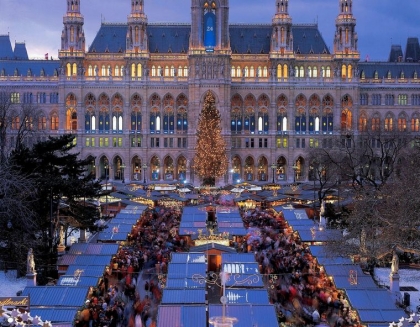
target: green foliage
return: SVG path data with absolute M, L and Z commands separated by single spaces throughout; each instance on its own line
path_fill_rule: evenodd
M 86 200 L 97 198 L 101 190 L 101 185 L 92 175 L 87 173 L 88 160 L 79 160 L 79 154 L 74 151 L 74 135 L 64 135 L 56 138 L 50 137 L 47 141 L 37 143 L 31 149 L 21 148 L 12 153 L 9 159 L 9 163 L 16 173 L 26 178 L 31 183 L 33 190 L 29 204 L 34 214 L 33 221 L 34 229 L 22 231 L 23 239 L 29 239 L 31 234 L 36 233 L 36 237 L 41 239 L 42 246 L 33 249 L 40 259 L 44 257 L 47 261 L 55 253 L 59 238 L 57 231 L 60 225 L 72 226 L 76 228 L 95 229 L 95 223 L 100 217 L 99 211 Z M 32 245 L 27 247 L 35 247 Z

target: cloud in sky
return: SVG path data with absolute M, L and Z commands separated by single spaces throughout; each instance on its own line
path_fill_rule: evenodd
M 405 49 L 407 37 L 418 37 L 420 29 L 420 23 L 417 16 L 420 11 L 420 0 L 401 0 L 397 6 L 394 0 L 353 0 L 353 12 L 357 20 L 356 30 L 359 37 L 359 48 L 362 59 L 368 55 L 373 60 L 387 60 L 391 44 L 400 44 Z M 46 52 L 56 58 L 61 44 L 62 18 L 65 13 L 67 0 L 0 0 L 0 34 L 10 34 L 11 41 L 25 42 L 31 58 L 35 57 L 42 58 Z M 328 46 L 332 49 L 335 26 L 335 20 L 338 13 L 339 0 L 289 0 L 289 12 L 294 23 L 318 23 L 320 32 Z M 100 26 L 101 21 L 125 23 L 130 12 L 130 0 L 81 0 L 81 9 L 86 21 L 84 27 L 87 45 L 91 44 Z M 270 24 L 275 10 L 275 0 L 230 0 L 230 23 L 261 23 Z M 145 8 L 149 22 L 191 22 L 190 10 L 191 0 L 145 0 Z

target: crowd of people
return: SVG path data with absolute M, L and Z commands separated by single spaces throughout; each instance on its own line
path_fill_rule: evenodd
M 157 314 L 157 305 L 161 302 L 162 293 L 159 283 L 159 275 L 166 274 L 171 251 L 183 252 L 188 250 L 188 244 L 174 232 L 178 228 L 182 212 L 176 208 L 159 207 L 146 210 L 139 221 L 133 228 L 126 242 L 112 260 L 110 269 L 106 271 L 100 283 L 86 303 L 76 323 L 77 327 L 139 327 L 144 326 L 151 327 L 156 326 Z
M 246 237 L 247 251 L 254 252 L 269 291 L 270 301 L 275 305 L 280 322 L 290 322 L 295 326 L 301 326 L 322 325 L 338 327 L 339 326 L 358 326 L 357 317 L 352 313 L 346 300 L 342 293 L 334 287 L 331 281 L 325 273 L 322 267 L 317 264 L 316 259 L 312 256 L 308 247 L 301 242 L 298 235 L 288 225 L 281 213 L 277 213 L 272 210 L 262 210 L 258 209 L 243 211 L 243 219 L 250 232 Z
M 276 308 L 279 323 L 285 323 L 294 326 L 358 326 L 357 318 L 353 315 L 343 294 L 334 288 L 330 280 L 312 256 L 308 248 L 290 228 L 282 215 L 270 210 L 256 209 L 241 210 L 244 225 L 248 230 L 248 235 L 231 243 L 240 252 L 254 252 L 267 288 L 270 301 Z M 137 224 L 133 228 L 126 243 L 112 260 L 112 265 L 103 278 L 97 290 L 87 302 L 79 320 L 78 327 L 124 327 L 157 326 L 157 308 L 162 296 L 159 277 L 167 273 L 171 252 L 188 252 L 189 247 L 188 238 L 180 237 L 177 232 L 183 211 L 178 208 L 157 207 L 145 211 Z

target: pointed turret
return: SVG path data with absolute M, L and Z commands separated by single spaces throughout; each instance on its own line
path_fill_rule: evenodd
M 203 1 L 199 0 L 191 0 L 191 12 L 192 18 L 190 44 L 190 52 L 196 53 L 201 51 L 226 53 L 226 51 L 230 51 L 229 28 L 229 0 L 223 0 L 216 1 L 212 0 L 207 0 Z
M 356 24 L 356 20 L 352 12 L 352 0 L 339 0 L 339 14 L 336 19 L 336 30 L 334 42 L 334 54 L 336 58 L 360 59 L 360 54 L 358 50 L 358 37 L 355 28 Z
M 292 23 L 292 19 L 288 12 L 288 8 L 289 0 L 276 0 L 276 13 L 272 20 L 273 31 L 272 35 L 271 50 L 271 55 L 289 56 L 293 56 L 293 46 Z
M 84 19 L 80 11 L 80 4 L 81 0 L 66 0 L 67 4 L 67 11 L 63 18 L 63 23 L 64 25 L 61 38 L 61 50 L 59 51 L 59 55 L 60 59 L 64 58 L 73 57 L 83 58 L 85 54 L 85 37 L 83 27 L 84 23 Z
M 146 30 L 148 21 L 146 15 L 144 11 L 144 0 L 131 0 L 131 12 L 128 18 L 127 43 L 127 54 L 133 55 L 131 54 L 137 55 L 141 53 L 145 54 L 148 53 L 148 42 Z

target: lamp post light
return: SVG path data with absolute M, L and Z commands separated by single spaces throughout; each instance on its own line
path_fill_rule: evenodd
M 124 163 L 120 165 L 122 176 L 122 182 L 124 185 L 125 181 L 124 170 L 126 167 L 124 164 Z
M 106 194 L 106 198 L 105 213 L 107 217 L 108 205 L 108 197 L 107 199 L 108 191 L 108 169 L 109 167 L 107 162 L 106 161 L 104 166 L 105 172 L 105 178 L 106 182 L 105 187 Z
M 146 184 L 146 171 L 148 167 L 146 163 L 143 163 L 142 167 L 144 180 L 143 181 L 144 184 Z
M 272 180 L 273 185 L 275 182 L 275 171 L 277 167 L 278 166 L 274 163 L 272 163 L 271 167 L 273 175 Z

